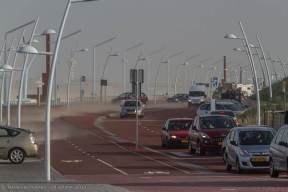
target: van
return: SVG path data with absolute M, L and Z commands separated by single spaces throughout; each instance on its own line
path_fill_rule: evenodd
M 237 84 L 237 88 L 241 88 L 242 91 L 246 91 L 248 95 L 248 97 L 252 95 L 253 93 L 254 95 L 254 85 L 252 84 Z
M 205 90 L 205 86 L 201 85 L 194 85 L 190 87 L 189 94 L 188 103 L 188 107 L 192 106 L 194 104 L 200 104 L 205 103 L 205 97 L 206 99 Z

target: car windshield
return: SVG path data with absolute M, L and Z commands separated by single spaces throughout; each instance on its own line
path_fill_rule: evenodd
M 236 111 L 242 111 L 243 109 L 239 106 L 235 104 L 223 104 L 224 107 L 229 110 Z
M 125 107 L 136 107 L 136 101 L 126 101 L 124 104 Z M 142 106 L 141 105 L 139 101 L 138 103 L 138 107 Z
M 204 91 L 190 91 L 189 94 L 189 96 L 197 97 L 200 96 L 205 96 L 205 95 Z
M 203 130 L 204 129 L 208 129 L 223 128 L 232 128 L 237 126 L 231 118 L 226 116 L 217 116 L 213 117 L 209 116 L 211 117 L 203 117 L 201 121 Z
M 242 145 L 270 145 L 271 142 L 273 138 L 273 133 L 272 135 L 271 131 L 241 131 L 239 134 L 239 138 L 241 146 Z
M 180 120 L 178 121 L 170 121 L 168 130 L 189 130 L 190 127 L 193 122 L 192 120 Z
M 227 115 L 231 117 L 235 117 L 235 114 L 231 111 L 212 111 L 211 114 L 218 114 L 223 115 Z

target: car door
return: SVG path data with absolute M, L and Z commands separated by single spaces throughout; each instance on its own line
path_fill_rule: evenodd
M 168 132 L 167 130 L 168 130 L 169 121 L 168 119 L 162 129 L 161 135 L 162 143 L 165 142 L 166 142 L 166 140 Z M 163 131 L 164 126 L 165 128 Z
M 194 127 L 195 125 L 196 129 L 197 130 L 192 130 L 192 127 L 191 129 L 190 140 L 191 138 L 191 143 L 194 149 L 195 147 L 196 149 L 197 143 L 198 134 L 199 126 L 199 116 L 195 117 L 193 124 Z
M 278 145 L 279 149 L 278 147 L 279 167 L 282 170 L 287 170 L 287 157 L 286 150 L 287 152 L 287 147 L 282 145 Z M 285 127 L 284 131 L 281 141 L 282 142 L 287 142 L 288 134 L 288 129 L 286 128 Z
M 229 142 L 233 141 L 235 132 L 235 130 L 231 130 L 230 132 L 228 141 L 226 145 L 226 150 L 227 158 L 226 160 L 230 163 L 234 162 L 233 161 L 232 155 L 233 145 Z
M 210 104 L 202 104 L 197 111 L 197 115 L 202 115 L 207 114 L 210 110 Z M 208 109 L 209 107 L 209 111 Z
M 3 128 L 0 127 L 0 158 L 6 158 L 5 155 L 7 152 L 8 149 L 9 151 L 11 144 L 12 146 L 13 139 L 10 135 L 7 129 Z
M 270 150 L 270 154 L 273 159 L 274 165 L 275 168 L 278 169 L 283 169 L 280 167 L 281 163 L 281 158 L 280 160 L 281 155 L 279 144 L 279 143 L 282 139 L 283 133 L 284 135 L 284 131 L 285 129 L 283 128 L 281 129 L 280 129 L 275 137 L 275 143 L 271 145 Z

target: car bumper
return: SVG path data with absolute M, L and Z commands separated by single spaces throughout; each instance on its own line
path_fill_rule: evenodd
M 188 139 L 170 139 L 169 141 L 168 139 L 168 144 L 171 145 L 184 146 L 188 146 Z
M 31 144 L 33 145 L 25 148 L 27 149 L 24 149 L 26 154 L 26 157 L 34 157 L 38 155 L 38 144 Z
M 200 104 L 205 103 L 205 101 L 194 102 L 192 101 L 188 101 L 188 105 L 190 106 L 195 105 L 202 105 Z
M 268 169 L 269 167 L 269 156 L 252 156 L 254 157 L 249 156 L 245 157 L 243 156 L 239 156 L 240 166 L 243 169 Z M 255 158 L 261 158 L 265 159 L 265 161 L 257 162 L 253 161 L 251 160 Z
M 136 115 L 135 111 L 134 113 L 123 112 L 120 112 L 120 115 L 123 116 L 136 116 Z M 145 113 L 142 111 L 137 113 L 139 117 L 140 116 L 141 116 Z

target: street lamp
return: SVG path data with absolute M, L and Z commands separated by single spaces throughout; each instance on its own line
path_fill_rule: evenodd
M 257 123 L 259 126 L 261 122 L 260 109 L 260 101 L 259 90 L 257 80 L 257 76 L 255 68 L 254 62 L 251 51 L 249 46 L 246 47 L 246 48 L 248 52 L 248 57 L 250 64 L 251 62 L 251 67 L 253 68 L 254 76 L 254 80 L 256 88 L 257 107 Z M 241 22 L 239 22 L 240 27 L 243 35 L 243 37 L 237 37 L 233 34 L 228 34 L 224 37 L 226 38 L 231 39 L 240 39 L 244 41 L 245 41 L 244 46 L 249 44 L 247 39 L 243 28 Z
M 169 76 L 170 72 L 169 69 L 170 59 L 184 52 L 183 50 L 182 52 L 180 52 L 176 54 L 169 57 L 168 58 L 166 62 L 164 63 L 167 63 L 167 83 L 166 92 L 168 98 L 170 92 L 169 89 Z
M 79 50 L 78 49 L 80 42 L 81 41 L 78 41 L 77 46 L 74 52 L 70 67 L 68 78 L 67 91 L 67 107 L 69 107 L 70 101 L 70 86 L 71 76 L 73 76 L 74 75 L 72 71 L 72 69 L 75 69 L 73 64 L 74 64 L 75 59 L 76 61 L 76 53 L 79 52 L 88 52 L 88 49 L 87 48 L 83 48 Z
M 103 77 L 104 79 L 104 74 L 108 60 L 110 56 L 119 56 L 119 54 L 117 53 L 111 55 L 111 54 L 113 47 L 112 47 L 106 60 L 106 63 L 105 63 L 102 75 L 101 82 L 100 97 L 100 101 L 102 104 L 102 88 L 103 84 L 102 86 L 102 80 L 104 80 Z M 106 97 L 106 92 L 105 95 Z
M 149 81 L 150 74 L 149 76 L 150 72 L 150 68 L 149 70 L 150 66 L 149 62 L 150 60 L 150 56 L 166 48 L 164 47 L 151 53 L 146 56 L 148 57 L 146 57 L 138 60 L 147 61 L 147 70 L 146 75 L 147 73 L 146 88 L 146 92 L 148 99 L 150 96 L 150 91 L 149 87 L 150 79 Z
M 279 60 L 278 61 L 272 60 L 275 62 L 279 62 L 281 64 L 285 77 L 287 77 L 284 67 L 285 63 L 283 63 L 279 55 L 278 56 Z
M 200 64 L 211 59 L 213 57 L 209 57 L 211 58 L 208 58 L 199 62 L 197 62 L 197 63 L 194 70 L 191 82 L 191 85 L 193 85 L 193 84 L 195 73 L 198 67 L 199 69 L 199 67 L 202 68 L 205 66 L 201 65 Z M 199 82 L 199 72 L 198 74 L 198 84 Z
M 51 68 L 51 72 L 49 75 L 48 87 L 46 96 L 47 100 L 46 102 L 45 121 L 45 148 L 46 146 L 45 155 L 46 160 L 45 163 L 45 167 L 46 179 L 48 180 L 52 179 L 50 177 L 50 113 L 51 103 L 52 83 L 54 75 L 56 62 L 57 60 L 58 52 L 60 44 L 60 40 L 63 32 L 64 27 L 68 13 L 71 3 L 96 1 L 98 0 L 68 0 L 66 8 L 63 17 L 60 27 L 57 39 L 55 46 Z
M 157 82 L 159 70 L 162 63 L 169 63 L 169 61 L 167 61 L 163 62 L 164 56 L 163 56 L 157 70 L 155 81 L 154 90 L 154 104 L 156 104 L 156 96 Z
M 222 66 L 219 73 L 218 78 L 218 82 L 220 79 L 220 83 L 221 82 L 220 78 L 222 70 L 223 70 L 224 65 L 222 65 Z M 226 64 L 227 65 L 228 65 L 234 62 L 235 61 L 232 61 Z M 224 75 L 223 74 L 223 76 L 224 76 Z
M 126 91 L 125 86 L 125 64 L 129 61 L 125 60 L 125 53 L 130 50 L 135 48 L 143 44 L 144 43 L 141 43 L 125 50 L 123 53 L 123 61 L 122 59 L 123 67 L 123 73 L 122 82 L 123 80 L 122 85 L 122 92 L 125 93 L 125 89 Z
M 261 59 L 268 60 L 266 59 L 270 60 L 275 73 L 276 79 L 277 82 L 278 80 L 277 73 L 276 72 L 274 64 L 274 61 L 271 57 L 268 51 L 267 50 L 268 57 L 269 58 L 267 58 L 263 56 Z
M 98 44 L 93 47 L 93 59 L 92 74 L 92 99 L 94 102 L 95 96 L 95 78 L 96 62 L 96 55 L 95 50 L 96 52 L 96 47 L 97 47 L 104 44 L 109 42 L 117 38 L 115 37 L 114 37 L 110 39 Z
M 200 55 L 201 54 L 198 54 L 186 60 L 185 61 L 183 64 L 183 58 L 179 64 L 175 79 L 174 88 L 174 94 L 176 94 L 177 86 L 177 81 L 179 70 L 181 65 L 184 65 L 184 93 L 186 93 L 186 68 L 188 64 L 187 61 L 191 60 L 191 59 Z

